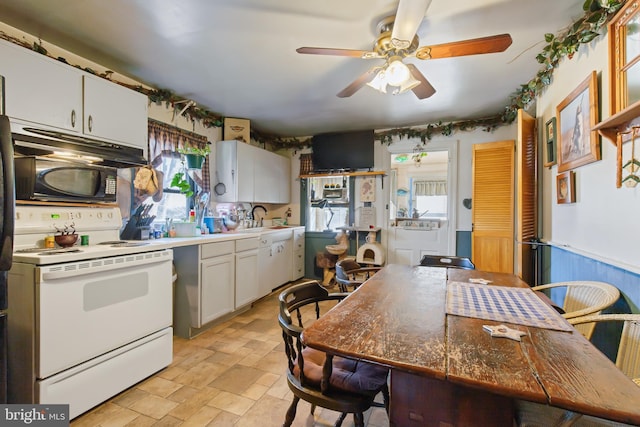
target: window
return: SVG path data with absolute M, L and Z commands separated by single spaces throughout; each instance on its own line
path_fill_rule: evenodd
M 181 156 L 178 152 L 178 148 L 191 147 L 204 148 L 208 142 L 205 137 L 194 133 L 182 130 L 154 120 L 149 120 L 149 148 L 151 164 L 162 176 L 163 192 L 162 197 L 151 210 L 151 214 L 156 215 L 156 223 L 164 223 L 167 218 L 181 219 L 188 218 L 189 209 L 193 207 L 194 200 L 193 196 L 188 198 L 175 187 L 170 186 L 172 179 L 177 172 L 184 172 L 195 194 L 201 191 L 208 192 L 210 187 L 209 178 L 209 166 L 206 160 L 201 171 L 196 174 L 191 171 L 187 173 Z
M 632 1 L 625 4 L 609 24 L 610 44 L 609 50 L 611 69 L 611 115 L 621 111 L 635 103 L 640 101 L 640 2 Z
M 328 177 L 308 178 L 307 185 L 309 190 L 308 195 L 308 205 L 306 231 L 337 231 L 337 227 L 349 226 L 350 210 L 349 183 L 349 177 Z
M 170 187 L 172 177 L 177 173 L 184 172 L 183 164 L 178 153 L 168 153 L 162 156 L 162 162 L 155 168 L 165 176 L 163 180 L 163 196 L 160 202 L 156 204 L 155 211 L 151 213 L 156 216 L 158 222 L 160 221 L 164 222 L 166 218 L 173 218 L 180 219 L 185 218 L 189 208 L 189 201 L 186 196 L 174 187 Z M 193 190 L 194 184 L 192 180 L 189 180 Z

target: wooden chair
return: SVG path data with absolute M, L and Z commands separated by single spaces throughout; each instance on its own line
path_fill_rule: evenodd
M 616 287 L 608 283 L 592 281 L 572 281 L 568 282 L 559 282 L 532 287 L 532 291 L 539 291 L 564 288 L 566 292 L 562 306 L 564 312 L 563 316 L 571 323 L 573 323 L 572 319 L 590 315 L 598 314 L 604 309 L 614 304 L 620 298 L 620 292 Z M 588 339 L 590 339 L 596 324 L 590 324 L 581 322 L 576 324 L 576 329 L 580 332 Z
M 294 396 L 286 415 L 284 426 L 289 427 L 295 418 L 298 401 L 302 399 L 310 403 L 313 415 L 316 405 L 342 413 L 335 425 L 340 426 L 347 414 L 353 413 L 355 426 L 364 427 L 363 413 L 372 406 L 383 406 L 374 402 L 375 396 L 382 391 L 384 399 L 384 407 L 388 410 L 389 395 L 387 383 L 388 368 L 361 361 L 332 356 L 311 348 L 305 347 L 301 340 L 304 324 L 319 318 L 322 312 L 327 310 L 349 294 L 343 293 L 330 293 L 316 281 L 308 281 L 288 288 L 279 295 L 280 310 L 279 323 L 282 329 L 288 363 L 287 376 L 287 383 Z
M 351 286 L 353 291 L 383 267 L 367 266 L 363 267 L 353 259 L 347 258 L 337 262 L 335 268 L 335 278 L 341 292 L 348 292 Z
M 469 258 L 463 257 L 450 256 L 432 255 L 424 255 L 420 262 L 420 266 L 439 267 L 447 267 L 465 269 L 475 269 L 475 266 Z
M 600 322 L 623 322 L 622 330 L 615 365 L 640 387 L 640 314 L 605 314 L 579 317 L 572 319 L 575 325 L 596 324 Z M 564 427 L 573 426 L 626 426 L 624 424 L 563 410 L 559 408 L 527 402 L 519 401 L 517 405 L 517 424 L 521 427 L 546 426 L 560 426 Z

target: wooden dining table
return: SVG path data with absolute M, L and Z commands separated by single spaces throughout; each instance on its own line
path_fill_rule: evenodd
M 513 275 L 470 270 L 431 268 L 416 266 L 387 265 L 340 303 L 303 331 L 303 341 L 307 346 L 335 355 L 373 362 L 390 368 L 391 400 L 389 417 L 391 426 L 512 426 L 516 400 L 524 400 L 553 406 L 580 413 L 632 424 L 640 424 L 640 389 L 582 335 L 574 329 L 558 314 L 550 314 L 569 327 L 561 330 L 507 323 L 479 318 L 447 314 L 447 290 L 456 284 L 482 278 L 492 286 L 528 288 L 527 284 Z M 525 333 L 519 341 L 491 336 L 483 326 L 494 326 L 502 324 Z

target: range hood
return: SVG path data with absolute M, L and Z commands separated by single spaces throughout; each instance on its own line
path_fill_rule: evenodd
M 127 168 L 147 165 L 147 160 L 142 149 L 132 147 L 97 139 L 86 137 L 82 135 L 73 134 L 16 123 L 11 123 L 12 135 L 16 155 L 54 157 L 70 157 L 80 161 L 86 161 L 93 164 L 121 168 Z

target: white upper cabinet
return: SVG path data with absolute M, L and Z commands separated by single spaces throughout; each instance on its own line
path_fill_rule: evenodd
M 217 202 L 245 202 L 290 203 L 290 159 L 239 141 L 218 141 L 216 145 L 216 170 L 212 175 L 212 186 Z
M 46 57 L 4 40 L 0 40 L 0 75 L 5 76 L 5 92 L 6 114 L 13 118 L 35 123 L 48 125 L 67 132 L 82 132 L 82 78 L 83 72 L 68 65 Z
M 147 122 L 148 114 L 148 101 L 147 96 L 96 76 L 86 74 L 83 79 L 84 101 L 83 132 L 93 137 L 107 139 L 144 149 L 146 153 L 148 126 Z
M 278 176 L 277 178 L 279 199 L 279 203 L 290 203 L 291 199 L 291 162 L 290 158 L 282 156 L 276 155 L 280 164 L 279 165 L 275 172 L 276 172 Z
M 255 166 L 256 176 L 261 178 L 256 180 L 255 195 L 257 201 L 268 203 L 290 203 L 290 159 L 264 150 Z
M 106 140 L 142 149 L 147 157 L 147 135 L 148 103 L 147 96 L 78 69 L 74 67 L 0 39 L 0 75 L 5 76 L 5 90 L 6 114 L 12 118 L 57 129 L 63 132 L 82 134 L 92 138 Z
M 217 202 L 233 203 L 234 202 L 252 202 L 254 193 L 254 171 L 253 152 L 248 144 L 240 143 L 236 141 L 220 141 L 216 143 L 215 169 L 215 173 L 213 174 L 211 186 L 214 190 L 214 194 Z

